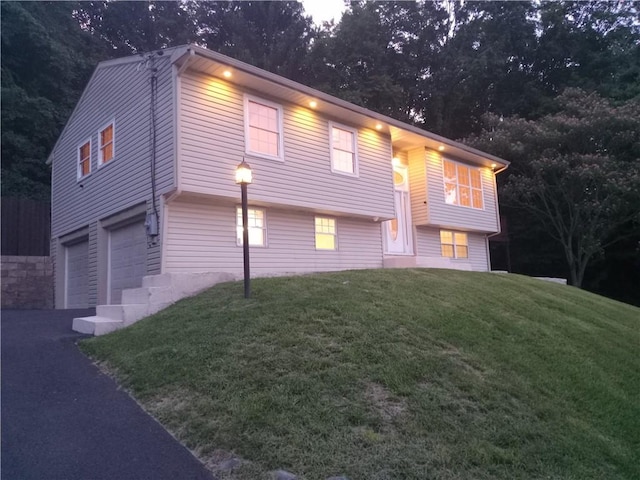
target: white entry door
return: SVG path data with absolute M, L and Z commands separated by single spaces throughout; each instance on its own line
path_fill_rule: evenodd
M 412 241 L 412 231 L 410 211 L 408 173 L 408 167 L 403 165 L 394 165 L 394 184 L 395 190 L 394 194 L 396 218 L 382 223 L 385 241 L 385 253 L 390 254 L 403 254 L 408 255 L 413 254 Z

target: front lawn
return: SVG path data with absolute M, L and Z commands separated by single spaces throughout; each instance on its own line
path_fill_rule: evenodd
M 253 299 L 243 299 L 241 282 L 220 285 L 114 334 L 84 341 L 80 348 L 109 368 L 144 407 L 216 471 L 231 454 L 247 462 L 226 476 L 239 479 L 271 478 L 268 472 L 281 468 L 310 480 L 345 474 L 350 479 L 640 479 L 640 309 L 572 288 L 518 276 L 437 270 L 415 269 L 360 271 L 253 280 Z

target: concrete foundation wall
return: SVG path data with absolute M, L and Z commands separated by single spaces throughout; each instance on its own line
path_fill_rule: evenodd
M 0 260 L 1 264 L 1 307 L 9 309 L 48 309 L 53 308 L 53 266 L 50 256 L 2 256 Z

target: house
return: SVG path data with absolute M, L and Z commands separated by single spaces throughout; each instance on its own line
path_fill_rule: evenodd
M 279 76 L 192 44 L 100 63 L 48 159 L 52 167 L 52 254 L 55 266 L 55 298 L 58 309 L 97 306 L 97 316 L 75 322 L 74 328 L 99 334 L 132 322 L 216 281 L 238 278 L 243 270 L 240 189 L 234 180 L 236 166 L 244 159 L 252 168 L 254 181 L 249 188 L 249 233 L 253 276 L 385 267 L 434 267 L 489 271 L 488 237 L 500 231 L 495 175 L 509 165 L 506 161 L 347 102 Z

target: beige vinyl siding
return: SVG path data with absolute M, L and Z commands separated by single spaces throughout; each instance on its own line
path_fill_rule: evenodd
M 251 275 L 265 275 L 382 267 L 382 244 L 379 224 L 370 221 L 341 217 L 337 218 L 337 250 L 315 250 L 315 226 L 313 213 L 266 208 L 266 247 L 250 247 Z M 236 203 L 218 203 L 201 199 L 180 200 L 167 205 L 167 223 L 166 254 L 162 272 L 194 272 L 215 271 L 241 274 L 243 267 L 243 251 L 236 241 Z
M 427 184 L 427 194 L 428 220 L 429 224 L 446 227 L 453 229 L 474 230 L 484 232 L 498 232 L 496 196 L 495 191 L 495 177 L 490 168 L 481 167 L 481 174 L 483 193 L 483 200 L 484 208 L 480 209 L 446 204 L 444 195 L 443 170 L 442 159 L 448 157 L 432 150 L 426 150 L 425 161 Z
M 411 205 L 412 220 L 414 225 L 426 225 L 429 221 L 427 199 L 427 190 L 425 152 L 424 148 L 420 148 L 409 151 L 407 155 L 409 170 L 409 178 Z
M 234 179 L 235 168 L 244 156 L 253 169 L 254 179 L 250 195 L 253 200 L 269 204 L 315 209 L 358 216 L 392 218 L 394 214 L 390 138 L 374 130 L 358 129 L 359 177 L 351 177 L 331 172 L 329 141 L 329 121 L 310 109 L 282 102 L 255 92 L 247 92 L 256 97 L 282 104 L 283 111 L 284 161 L 275 160 L 245 155 L 243 93 L 231 83 L 194 73 L 181 76 L 181 100 L 179 116 L 180 134 L 180 185 L 183 191 L 235 198 L 238 194 Z
M 419 259 L 434 259 L 433 264 L 440 262 L 442 266 L 451 261 L 451 268 L 465 264 L 470 265 L 472 271 L 485 271 L 489 270 L 486 245 L 486 235 L 472 232 L 465 232 L 461 230 L 456 230 L 467 234 L 469 258 L 465 259 L 451 259 L 443 258 L 441 254 L 440 229 L 419 227 L 415 229 L 416 235 L 416 244 L 417 250 L 416 254 Z
M 91 304 L 95 304 L 97 296 L 97 236 L 95 232 L 99 220 L 143 202 L 151 209 L 150 146 L 149 132 L 150 122 L 150 74 L 139 62 L 127 62 L 99 65 L 67 125 L 52 154 L 52 239 L 90 224 L 93 233 L 89 239 L 89 294 Z M 169 58 L 160 58 L 155 61 L 158 68 L 156 175 L 158 198 L 173 188 L 173 159 L 174 155 L 173 128 L 173 87 Z M 115 119 L 115 157 L 98 168 L 98 131 Z M 77 181 L 77 145 L 89 138 L 92 140 L 91 174 Z M 148 272 L 160 273 L 160 245 L 150 246 Z

